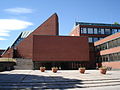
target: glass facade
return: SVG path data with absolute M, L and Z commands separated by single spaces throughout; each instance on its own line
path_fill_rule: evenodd
M 120 46 L 120 38 L 116 38 L 118 39 L 115 39 L 111 41 L 109 41 L 100 45 L 96 46 L 96 50 L 99 51 L 112 48 Z
M 88 37 L 88 41 L 91 42 L 95 42 L 101 39 L 103 39 L 103 37 Z
M 101 55 L 100 57 L 100 55 L 96 55 L 96 61 L 99 62 L 105 62 L 116 61 L 120 61 L 120 52 L 116 52 L 118 53 L 113 53 L 105 55 Z M 120 47 L 120 37 L 115 39 L 111 41 L 109 41 L 107 42 L 102 44 L 95 47 L 95 51 L 98 52 L 102 50 L 104 50 L 116 47 Z
M 101 30 L 101 34 L 105 34 L 105 32 L 103 28 L 99 29 Z
M 119 53 L 115 53 L 104 55 L 97 57 L 96 57 L 98 62 L 107 62 L 116 61 L 120 61 L 120 51 Z
M 105 34 L 108 35 L 112 34 L 110 29 L 105 29 Z
M 98 32 L 97 28 L 94 28 L 94 34 L 98 34 Z
M 120 29 L 118 29 L 118 32 L 120 32 Z
M 87 32 L 87 28 L 81 28 L 81 33 L 86 34 Z
M 93 28 L 88 28 L 87 31 L 88 29 L 88 34 L 94 34 Z
M 88 39 L 89 42 L 93 42 L 93 40 L 90 36 Z
M 110 35 L 115 33 L 120 32 L 120 29 L 116 29 L 102 28 L 81 28 L 81 34 L 99 34 Z
M 117 29 L 112 29 L 112 32 L 113 34 L 117 32 Z

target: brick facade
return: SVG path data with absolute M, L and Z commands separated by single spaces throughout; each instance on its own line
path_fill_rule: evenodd
M 32 58 L 33 43 L 33 35 L 58 35 L 59 34 L 58 25 L 58 18 L 57 14 L 54 14 L 42 24 L 36 29 L 26 38 L 16 47 L 17 51 L 17 57 L 28 58 Z
M 35 35 L 33 38 L 34 43 L 33 44 L 33 61 L 89 61 L 89 48 L 88 41 L 87 37 L 79 37 L 63 36 L 40 36 Z
M 13 48 L 9 48 L 2 56 L 2 57 L 7 58 L 13 58 L 13 52 L 14 54 Z

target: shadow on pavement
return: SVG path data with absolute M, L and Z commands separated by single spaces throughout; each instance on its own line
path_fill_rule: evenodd
M 34 90 L 49 89 L 57 89 L 62 90 L 64 89 L 77 88 L 75 87 L 79 88 L 83 88 L 81 87 L 76 85 L 81 84 L 82 84 L 81 82 L 83 81 L 75 79 L 64 78 L 60 76 L 55 75 L 53 76 L 36 75 L 24 74 L 0 74 L 0 90 L 22 90 L 20 89 L 25 90 Z

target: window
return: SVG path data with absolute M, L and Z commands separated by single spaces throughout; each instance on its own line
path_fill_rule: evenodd
M 116 29 L 112 29 L 112 34 L 117 33 L 119 31 Z
M 98 28 L 98 34 L 101 34 L 101 30 L 102 29 Z
M 104 29 L 101 29 L 101 34 L 105 34 Z
M 94 34 L 98 34 L 97 29 L 98 28 L 94 28 Z
M 118 59 L 120 62 L 120 53 L 118 53 Z
M 93 42 L 92 37 L 90 37 L 88 38 L 89 42 Z
M 88 34 L 93 34 L 93 28 L 88 28 Z
M 120 45 L 120 38 L 117 39 L 118 45 L 119 47 Z
M 105 29 L 105 34 L 107 35 L 111 34 L 111 33 L 110 29 Z
M 118 29 L 118 32 L 120 32 L 120 29 Z
M 87 34 L 87 28 L 81 28 L 81 33 L 83 34 Z
M 111 41 L 108 42 L 108 47 L 111 48 L 113 47 L 113 42 Z
M 98 38 L 93 38 L 94 42 L 98 41 Z
M 113 47 L 116 47 L 118 45 L 117 40 L 113 40 Z
M 113 55 L 111 54 L 109 55 L 110 61 L 113 61 Z
M 95 47 L 95 51 L 100 51 L 100 46 L 99 45 Z
M 103 37 L 100 37 L 99 40 L 103 39 Z
M 114 53 L 113 56 L 113 60 L 116 61 L 117 59 L 117 53 Z
M 112 53 L 114 54 L 103 55 L 98 57 L 98 58 L 101 57 L 102 57 L 102 61 L 104 62 L 113 61 L 120 61 L 120 53 Z
M 108 42 L 108 46 L 109 48 L 113 48 L 119 46 L 120 46 L 120 39 L 119 38 Z

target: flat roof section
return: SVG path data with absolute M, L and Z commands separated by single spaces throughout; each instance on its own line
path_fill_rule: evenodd
M 88 25 L 101 26 L 107 26 L 116 27 L 120 27 L 120 25 L 116 24 L 110 24 L 98 23 L 93 23 L 81 22 L 75 22 L 76 27 L 78 25 Z

